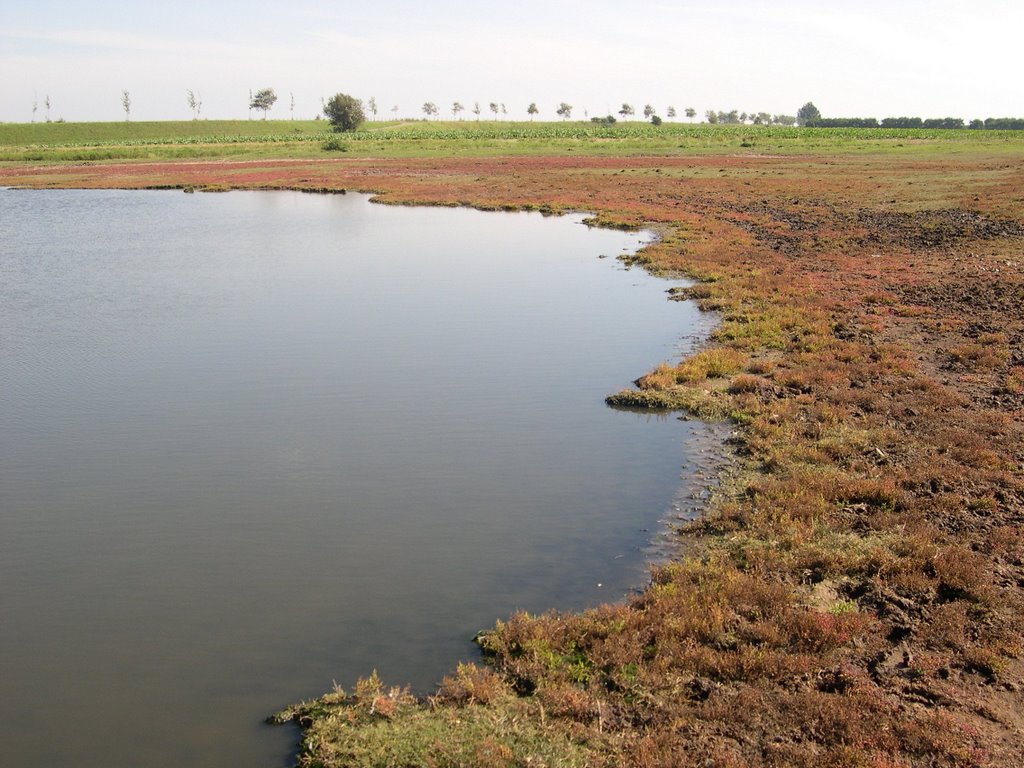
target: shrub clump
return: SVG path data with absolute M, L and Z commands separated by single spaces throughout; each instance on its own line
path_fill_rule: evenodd
M 348 147 L 346 143 L 342 141 L 336 136 L 331 136 L 322 144 L 322 148 L 324 151 L 335 152 L 344 152 L 348 151 Z

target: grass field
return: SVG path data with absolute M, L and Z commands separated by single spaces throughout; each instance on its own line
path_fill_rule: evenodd
M 56 127 L 49 144 L 36 137 L 54 126 L 0 126 L 3 158 L 37 153 L 44 162 L 7 162 L 0 169 L 0 184 L 25 186 L 352 189 L 371 191 L 385 203 L 467 205 L 488 209 L 587 210 L 607 226 L 655 226 L 663 236 L 634 259 L 636 268 L 686 273 L 699 282 L 680 294 L 722 318 L 707 347 L 687 360 L 668 360 L 610 402 L 732 421 L 736 462 L 701 520 L 681 526 L 679 557 L 654 569 L 650 586 L 634 600 L 575 615 L 507 616 L 480 638 L 488 663 L 458 667 L 431 698 L 419 701 L 373 677 L 280 713 L 305 727 L 299 761 L 306 766 L 825 766 L 886 768 L 1019 765 L 1024 746 L 1024 244 L 1024 133 L 763 129 L 739 127 L 623 125 L 603 133 L 589 125 L 421 124 L 372 127 L 347 141 L 349 152 L 324 153 L 315 139 L 231 143 L 224 138 L 254 123 L 224 125 L 217 142 L 188 144 L 215 124 L 186 124 L 195 135 L 160 126 Z M 97 151 L 150 153 L 142 163 L 69 163 L 89 140 Z M 259 136 L 287 136 L 286 124 L 268 122 Z M 162 153 L 188 149 L 191 163 L 174 162 Z M 136 147 L 116 142 L 161 141 Z
M 429 156 L 519 154 L 602 154 L 641 153 L 676 154 L 742 151 L 785 153 L 831 150 L 863 152 L 888 148 L 927 153 L 937 146 L 947 151 L 956 145 L 992 151 L 1021 140 L 1014 132 L 887 129 L 822 129 L 665 123 L 657 127 L 645 122 L 624 122 L 608 127 L 587 122 L 517 123 L 487 121 L 370 123 L 354 133 L 334 134 L 325 121 L 245 121 L 218 121 L 0 124 L 0 161 L 63 162 L 113 160 L 286 157 L 320 157 L 339 153 L 322 148 L 329 139 L 337 138 L 351 155 Z

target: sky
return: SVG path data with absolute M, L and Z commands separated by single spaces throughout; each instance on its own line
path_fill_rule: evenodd
M 48 117 L 73 121 L 123 120 L 122 91 L 129 91 L 132 120 L 188 119 L 187 89 L 201 95 L 203 119 L 247 118 L 249 92 L 272 86 L 279 97 L 270 118 L 314 118 L 324 99 L 339 91 L 378 102 L 379 117 L 422 117 L 422 103 L 432 101 L 449 117 L 453 100 L 466 105 L 465 120 L 476 101 L 487 116 L 489 102 L 505 103 L 510 119 L 527 119 L 526 106 L 536 101 L 540 119 L 554 119 L 559 102 L 573 104 L 575 118 L 616 113 L 626 101 L 638 109 L 649 103 L 663 116 L 668 108 L 793 114 L 809 100 L 827 117 L 951 116 L 965 119 L 1024 115 L 1020 37 L 1024 24 L 1024 4 L 1018 0 L 861 0 L 842 2 L 831 0 L 691 0 L 635 2 L 628 0 L 515 0 L 499 3 L 444 0 L 224 1 L 148 3 L 101 0 L 0 0 L 0 122 L 27 122 Z

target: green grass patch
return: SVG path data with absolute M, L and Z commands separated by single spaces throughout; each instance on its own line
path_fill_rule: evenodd
M 400 766 L 434 766 L 444 768 L 476 766 L 494 768 L 537 765 L 582 768 L 595 762 L 586 745 L 569 737 L 563 730 L 546 726 L 536 701 L 519 697 L 503 686 L 485 705 L 471 701 L 456 703 L 439 699 L 426 708 L 401 688 L 385 689 L 376 674 L 359 681 L 351 695 L 339 689 L 315 700 L 291 707 L 269 718 L 273 723 L 296 721 L 305 728 L 297 765 L 307 768 L 394 768 Z

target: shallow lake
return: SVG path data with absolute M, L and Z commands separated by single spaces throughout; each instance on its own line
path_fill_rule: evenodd
M 644 235 L 587 228 L 580 218 L 373 205 L 364 196 L 260 192 L 190 195 L 166 191 L 0 191 L 0 763 L 15 768 L 43 766 L 285 766 L 298 732 L 261 723 L 271 711 L 377 669 L 385 680 L 427 690 L 460 658 L 473 657 L 472 635 L 515 610 L 574 609 L 621 597 L 644 583 L 648 550 L 708 450 L 704 425 L 607 408 L 602 399 L 662 360 L 679 357 L 703 323 L 692 306 L 665 300 L 669 284 L 607 258 L 639 248 Z

